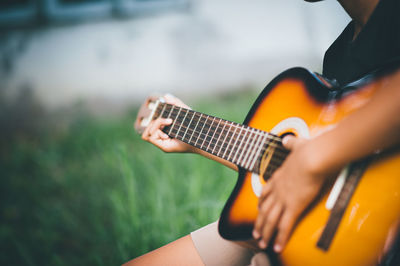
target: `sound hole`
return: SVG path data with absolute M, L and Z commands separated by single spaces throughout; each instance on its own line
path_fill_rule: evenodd
M 290 131 L 291 132 L 285 132 L 279 135 L 279 138 L 280 136 L 283 140 L 284 137 L 289 135 L 296 136 L 296 134 L 295 133 Z

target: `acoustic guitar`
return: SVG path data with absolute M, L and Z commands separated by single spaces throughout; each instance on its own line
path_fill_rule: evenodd
M 253 224 L 258 214 L 257 205 L 262 186 L 285 159 L 289 152 L 283 148 L 281 141 L 283 136 L 287 134 L 310 138 L 332 128 L 341 120 L 368 102 L 372 95 L 377 91 L 389 80 L 399 64 L 392 64 L 344 86 L 339 86 L 319 75 L 302 68 L 292 68 L 282 73 L 266 86 L 253 105 L 243 124 L 240 124 L 166 103 L 160 98 L 149 97 L 142 106 L 135 124 L 136 131 L 142 132 L 153 119 L 160 117 L 173 119 L 173 123 L 162 130 L 168 135 L 238 165 L 239 169 L 238 181 L 222 212 L 219 223 L 219 231 L 222 237 L 232 240 L 250 240 Z M 383 152 L 378 152 L 370 157 L 350 165 L 343 170 L 336 180 L 305 212 L 297 224 L 284 251 L 279 254 L 272 254 L 278 264 L 291 265 L 375 265 L 380 264 L 390 249 L 397 236 L 400 218 L 400 155 L 397 148 Z

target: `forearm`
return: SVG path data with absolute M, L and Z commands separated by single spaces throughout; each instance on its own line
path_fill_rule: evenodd
M 385 87 L 381 88 L 375 93 L 367 104 L 344 119 L 333 129 L 322 134 L 311 141 L 310 149 L 313 151 L 316 167 L 334 171 L 342 167 L 348 163 L 371 154 L 376 151 L 390 147 L 400 142 L 400 71 L 391 78 L 389 83 Z

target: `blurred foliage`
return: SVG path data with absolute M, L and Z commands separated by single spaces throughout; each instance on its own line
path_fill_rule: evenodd
M 0 167 L 1 171 L 0 198 L 0 265 L 117 265 L 185 235 L 201 226 L 216 220 L 236 180 L 236 173 L 216 163 L 196 155 L 184 154 L 165 154 L 150 144 L 143 142 L 131 127 L 136 114 L 136 108 L 122 116 L 107 119 L 92 117 L 80 108 L 63 116 L 58 113 L 46 113 L 28 92 L 10 104 L 2 102 L 0 122 L 3 132 L 0 144 Z M 255 94 L 247 91 L 232 95 L 222 95 L 194 103 L 194 109 L 238 122 L 242 121 L 255 98 Z

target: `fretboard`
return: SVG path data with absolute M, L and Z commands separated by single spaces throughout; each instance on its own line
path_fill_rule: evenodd
M 268 178 L 282 163 L 289 152 L 283 148 L 280 137 L 251 127 L 208 115 L 188 109 L 165 103 L 160 102 L 157 107 L 154 114 L 153 119 L 160 117 L 165 118 L 171 118 L 174 122 L 169 126 L 166 127 L 162 130 L 171 137 L 177 139 L 235 164 L 249 171 L 257 173 L 263 172 L 264 178 Z M 268 160 L 268 165 L 262 171 L 262 161 Z

